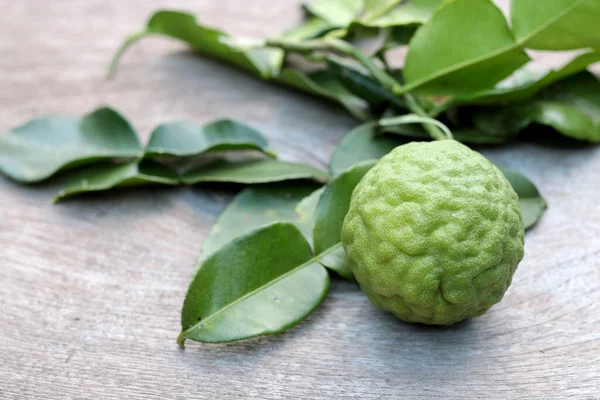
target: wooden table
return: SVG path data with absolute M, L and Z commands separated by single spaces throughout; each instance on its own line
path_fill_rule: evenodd
M 471 397 L 476 398 L 600 398 L 600 148 L 567 149 L 518 144 L 483 152 L 494 161 L 525 173 L 538 184 L 551 206 L 540 224 L 526 236 L 526 255 L 503 302 L 482 317 L 442 330 L 403 323 L 371 306 L 355 285 L 335 279 L 326 302 L 306 321 L 282 335 L 222 345 L 204 345 L 192 342 L 182 351 L 174 343 L 179 330 L 179 312 L 186 289 L 195 269 L 201 243 L 218 214 L 232 197 L 230 192 L 191 187 L 127 190 L 77 199 L 53 206 L 50 201 L 58 186 L 54 183 L 25 188 L 0 177 L 0 399 L 104 399 L 349 398 L 374 399 Z M 202 122 L 225 116 L 243 120 L 265 131 L 283 158 L 324 166 L 335 145 L 355 123 L 336 107 L 283 88 L 269 85 L 225 66 L 192 55 L 181 44 L 157 38 L 147 39 L 127 53 L 116 81 L 105 80 L 108 58 L 128 33 L 140 28 L 153 9 L 166 6 L 196 11 L 203 21 L 234 33 L 258 36 L 274 34 L 292 25 L 300 18 L 296 0 L 220 0 L 169 1 L 149 0 L 19 0 L 0 0 L 0 130 L 4 131 L 35 116 L 46 114 L 80 114 L 109 103 L 127 115 L 145 138 L 158 122 L 182 118 Z

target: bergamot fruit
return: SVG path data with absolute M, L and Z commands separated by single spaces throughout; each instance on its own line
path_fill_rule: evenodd
M 414 142 L 398 147 L 379 161 L 365 176 L 354 190 L 349 210 L 345 218 L 342 231 L 342 243 L 350 261 L 350 267 L 362 289 L 372 303 L 406 321 L 440 325 L 449 325 L 464 319 L 482 315 L 493 305 L 501 300 L 523 255 L 524 249 L 524 231 L 517 195 L 500 170 L 480 154 L 452 139 L 432 142 Z

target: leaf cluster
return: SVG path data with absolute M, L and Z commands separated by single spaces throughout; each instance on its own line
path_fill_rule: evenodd
M 32 184 L 46 180 L 63 171 L 70 171 L 66 185 L 55 197 L 55 201 L 80 194 L 108 190 L 114 188 L 149 185 L 208 184 L 212 183 L 241 185 L 298 180 L 312 180 L 322 183 L 328 181 L 328 174 L 312 166 L 278 160 L 264 135 L 248 125 L 228 119 L 220 120 L 202 125 L 189 122 L 169 122 L 158 126 L 152 133 L 146 146 L 142 147 L 137 134 L 129 122 L 114 109 L 102 107 L 80 118 L 53 116 L 37 118 L 0 136 L 0 172 L 20 183 Z

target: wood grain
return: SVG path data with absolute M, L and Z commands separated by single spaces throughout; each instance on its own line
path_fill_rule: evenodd
M 494 161 L 527 174 L 540 188 L 551 206 L 542 221 L 526 238 L 526 255 L 503 302 L 482 317 L 450 328 L 438 329 L 406 324 L 374 308 L 353 284 L 335 280 L 326 303 L 306 321 L 283 335 L 223 345 L 189 344 L 187 350 L 179 350 L 175 342 L 183 296 L 194 271 L 201 243 L 215 218 L 231 198 L 231 192 L 196 188 L 126 190 L 74 200 L 53 207 L 50 201 L 59 183 L 25 187 L 0 178 L 0 399 L 204 399 L 357 398 L 363 399 L 436 398 L 600 398 L 600 150 L 596 147 L 569 149 L 519 144 L 483 152 Z M 41 114 L 81 114 L 101 104 L 111 104 L 128 116 L 144 137 L 159 122 L 178 118 L 204 122 L 223 116 L 241 119 L 265 131 L 283 158 L 324 165 L 336 143 L 355 123 L 337 108 L 283 88 L 264 83 L 214 62 L 195 57 L 180 44 L 156 38 L 146 39 L 125 56 L 119 75 L 113 82 L 104 79 L 107 62 L 124 36 L 140 27 L 152 10 L 162 7 L 181 8 L 197 12 L 203 21 L 238 34 L 260 36 L 279 32 L 299 20 L 298 1 L 247 0 L 242 7 L 240 1 L 78 0 L 0 0 L 0 132 Z M 555 56 L 539 55 L 546 65 L 558 62 Z

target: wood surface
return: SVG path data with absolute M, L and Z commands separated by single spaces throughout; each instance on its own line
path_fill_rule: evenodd
M 526 235 L 526 255 L 504 300 L 480 318 L 442 329 L 406 324 L 373 307 L 355 285 L 335 279 L 326 302 L 303 323 L 281 335 L 222 345 L 207 345 L 191 342 L 181 351 L 174 342 L 179 330 L 179 314 L 186 288 L 194 272 L 202 240 L 233 193 L 197 187 L 125 190 L 50 204 L 60 183 L 54 182 L 26 188 L 0 177 L 0 399 L 276 399 L 525 398 L 600 398 L 600 147 L 560 148 L 520 143 L 506 147 L 482 150 L 493 161 L 524 173 L 536 183 L 551 205 L 540 224 Z M 36 116 L 48 114 L 80 115 L 102 104 L 111 104 L 128 117 L 145 138 L 156 123 L 176 119 L 204 122 L 220 117 L 234 117 L 263 129 L 283 158 L 324 166 L 335 145 L 355 123 L 340 109 L 284 88 L 264 83 L 221 64 L 196 57 L 179 43 L 159 38 L 145 39 L 125 56 L 116 80 L 104 79 L 108 60 L 126 34 L 139 29 L 153 10 L 162 7 L 195 11 L 203 21 L 240 35 L 261 36 L 277 33 L 299 21 L 298 0 L 265 0 L 162 0 L 0 0 L 0 132 Z M 546 66 L 561 60 L 556 56 L 538 55 Z

